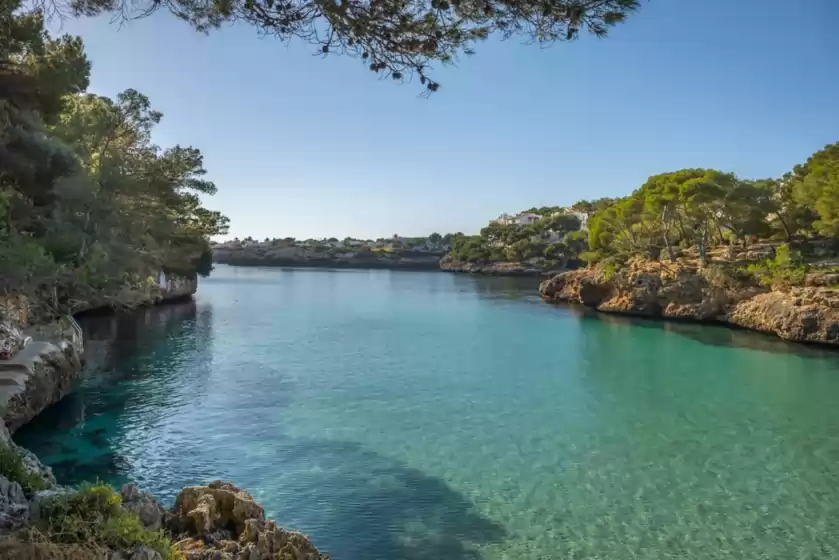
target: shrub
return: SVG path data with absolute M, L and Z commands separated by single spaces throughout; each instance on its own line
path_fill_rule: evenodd
M 802 284 L 809 268 L 802 260 L 800 252 L 792 249 L 786 244 L 782 244 L 776 250 L 774 258 L 765 260 L 761 263 L 749 265 L 746 270 L 754 276 L 761 284 L 775 288 L 778 288 Z
M 157 551 L 164 558 L 171 560 L 181 558 L 180 552 L 172 548 L 172 544 L 162 531 L 150 531 L 144 527 L 137 514 L 124 509 L 119 494 L 110 486 L 103 484 L 86 484 L 79 487 L 76 491 L 55 496 L 46 500 L 41 509 L 41 514 L 37 528 L 52 544 L 77 545 L 90 548 L 103 547 L 113 550 L 130 550 L 139 545 L 145 545 Z
M 611 280 L 616 275 L 618 271 L 625 263 L 625 257 L 621 255 L 612 255 L 601 260 L 599 265 L 605 280 Z
M 700 269 L 700 273 L 711 286 L 718 288 L 725 289 L 735 287 L 741 284 L 743 279 L 742 275 L 721 265 L 710 265 Z
M 596 264 L 602 260 L 603 256 L 599 252 L 595 251 L 584 251 L 579 255 L 579 259 L 587 263 L 592 264 Z
M 46 489 L 48 486 L 47 482 L 38 473 L 27 470 L 22 455 L 16 448 L 4 444 L 0 444 L 0 474 L 10 480 L 19 483 L 27 495 L 31 495 L 38 491 Z

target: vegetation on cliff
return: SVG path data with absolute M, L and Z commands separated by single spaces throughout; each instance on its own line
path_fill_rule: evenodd
M 695 248 L 702 263 L 708 264 L 710 249 L 716 246 L 746 246 L 760 239 L 783 241 L 795 246 L 807 257 L 814 241 L 830 241 L 839 237 L 839 142 L 824 148 L 780 178 L 755 180 L 738 178 L 735 174 L 712 169 L 686 169 L 654 176 L 630 195 L 610 202 L 595 212 L 589 220 L 589 251 L 583 257 L 591 263 L 610 258 L 614 261 L 637 255 L 674 261 L 683 249 Z
M 152 108 L 147 96 L 130 89 L 112 99 L 86 92 L 91 68 L 80 37 L 51 37 L 45 28 L 42 12 L 23 10 L 19 0 L 0 0 L 0 205 L 0 293 L 27 294 L 44 315 L 71 312 L 92 301 L 115 304 L 130 303 L 121 296 L 130 285 L 141 288 L 161 271 L 189 276 L 210 270 L 210 236 L 226 232 L 227 218 L 202 206 L 199 194 L 214 194 L 216 186 L 205 179 L 201 151 L 191 147 L 160 148 L 151 142 L 152 129 L 163 116 Z
M 839 143 L 825 147 L 779 179 L 747 180 L 713 169 L 687 169 L 654 176 L 628 197 L 592 203 L 593 214 L 588 220 L 590 249 L 580 256 L 592 264 L 588 269 L 564 273 L 542 284 L 539 291 L 546 300 L 580 303 L 602 311 L 656 317 L 716 321 L 777 335 L 788 340 L 839 344 L 839 203 Z

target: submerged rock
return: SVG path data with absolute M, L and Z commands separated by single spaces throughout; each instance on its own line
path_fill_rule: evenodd
M 578 303 L 602 312 L 664 318 L 716 322 L 773 334 L 791 341 L 839 344 L 839 290 L 828 287 L 838 279 L 823 273 L 808 274 L 803 285 L 782 290 L 774 290 L 747 280 L 727 276 L 712 267 L 702 269 L 689 262 L 668 262 L 636 261 L 609 275 L 599 268 L 583 269 L 562 273 L 540 284 L 540 297 L 550 302 Z

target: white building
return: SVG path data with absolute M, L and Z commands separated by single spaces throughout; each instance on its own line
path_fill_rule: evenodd
M 579 219 L 580 223 L 580 231 L 587 231 L 587 222 L 589 215 L 587 212 L 581 212 L 575 211 L 568 209 L 568 213 L 575 216 Z
M 504 225 L 527 225 L 542 218 L 542 216 L 538 214 L 527 212 L 523 212 L 512 216 L 505 213 L 500 215 L 497 219 L 493 220 L 492 223 L 496 223 Z
M 587 212 L 582 212 L 573 210 L 569 207 L 564 209 L 564 211 L 556 212 L 551 215 L 552 217 L 564 214 L 572 215 L 578 218 L 580 222 L 580 230 L 587 231 L 587 222 L 589 215 Z
M 538 214 L 526 212 L 517 214 L 514 218 L 514 223 L 517 225 L 528 225 L 542 218 L 542 216 Z

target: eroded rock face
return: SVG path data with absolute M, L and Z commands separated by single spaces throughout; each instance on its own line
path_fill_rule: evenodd
M 81 371 L 80 357 L 76 348 L 68 342 L 33 341 L 8 360 L 0 360 L 0 402 L 3 406 L 3 418 L 8 428 L 12 432 L 33 418 L 48 406 L 61 399 L 71 388 Z
M 772 334 L 791 341 L 839 344 L 839 289 L 831 288 L 839 283 L 839 275 L 832 273 L 808 273 L 803 286 L 777 291 L 748 282 L 715 277 L 709 269 L 701 270 L 691 264 L 638 261 L 610 275 L 596 268 L 566 272 L 543 282 L 540 286 L 540 294 L 546 301 L 577 303 L 605 312 L 665 318 L 720 322 Z
M 175 535 L 176 545 L 187 560 L 325 560 L 329 557 L 321 554 L 306 536 L 280 528 L 272 521 L 265 521 L 263 508 L 245 491 L 227 482 L 216 481 L 206 486 L 186 486 L 177 497 L 167 528 Z
M 140 520 L 147 529 L 154 531 L 158 530 L 162 527 L 166 513 L 164 509 L 150 493 L 141 491 L 134 484 L 126 483 L 120 489 L 120 494 L 122 499 L 123 507 L 130 511 L 136 512 Z

